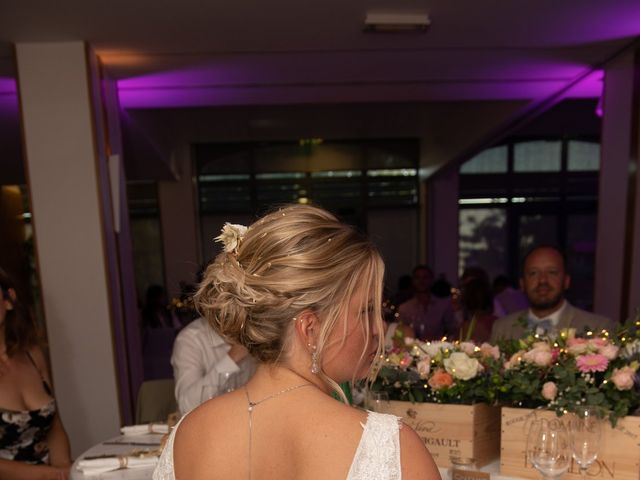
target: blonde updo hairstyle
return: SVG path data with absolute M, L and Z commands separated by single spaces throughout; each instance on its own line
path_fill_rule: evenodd
M 352 227 L 340 222 L 329 212 L 313 206 L 291 205 L 268 214 L 251 225 L 234 251 L 221 253 L 207 269 L 195 298 L 197 308 L 219 334 L 228 341 L 245 346 L 253 357 L 263 363 L 277 363 L 285 360 L 295 317 L 304 310 L 312 310 L 321 321 L 316 348 L 320 367 L 328 337 L 340 319 L 347 315 L 350 300 L 361 288 L 364 293 L 359 310 L 362 316 L 361 327 L 368 339 L 374 321 L 378 332 L 378 358 L 383 346 L 381 305 L 384 265 L 376 247 Z M 337 383 L 321 370 L 318 375 L 344 398 Z M 359 363 L 367 361 L 367 353 L 371 351 L 371 345 L 365 345 Z

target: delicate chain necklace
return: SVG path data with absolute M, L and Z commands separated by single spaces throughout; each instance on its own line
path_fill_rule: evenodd
M 251 480 L 252 438 L 252 413 L 255 407 L 268 400 L 297 389 L 315 385 L 311 383 L 305 383 L 286 388 L 268 396 L 256 402 L 252 402 L 249 396 L 248 389 L 244 386 L 245 395 L 248 403 L 249 425 L 249 437 L 248 460 L 248 479 Z

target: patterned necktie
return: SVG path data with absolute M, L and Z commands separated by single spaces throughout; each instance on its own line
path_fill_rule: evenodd
M 531 330 L 540 335 L 547 334 L 553 330 L 553 325 L 550 319 L 545 319 L 537 321 L 531 318 L 528 318 L 527 327 Z

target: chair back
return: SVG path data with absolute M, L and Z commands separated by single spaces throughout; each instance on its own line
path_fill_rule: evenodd
M 165 379 L 151 380 L 143 382 L 138 392 L 136 407 L 136 424 L 142 424 L 151 422 L 166 421 L 168 415 L 178 410 L 174 393 L 175 385 L 174 378 Z

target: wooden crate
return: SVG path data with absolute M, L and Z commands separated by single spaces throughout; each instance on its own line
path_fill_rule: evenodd
M 614 430 L 607 421 L 604 422 L 601 448 L 597 459 L 587 472 L 587 478 L 591 479 L 640 480 L 640 417 L 632 417 L 628 416 L 618 421 Z M 555 418 L 555 413 L 551 411 L 503 407 L 502 412 L 500 470 L 503 475 L 517 476 L 539 480 L 540 475 L 528 462 L 525 455 L 526 441 L 526 427 L 533 416 L 548 418 Z M 563 477 L 567 479 L 581 479 L 578 465 L 573 462 L 570 469 Z
M 450 456 L 458 456 L 475 459 L 478 466 L 483 466 L 498 458 L 500 442 L 500 409 L 483 404 L 469 405 L 453 405 L 391 401 L 389 412 L 400 417 L 415 430 L 422 439 L 439 467 L 447 467 L 451 465 Z

